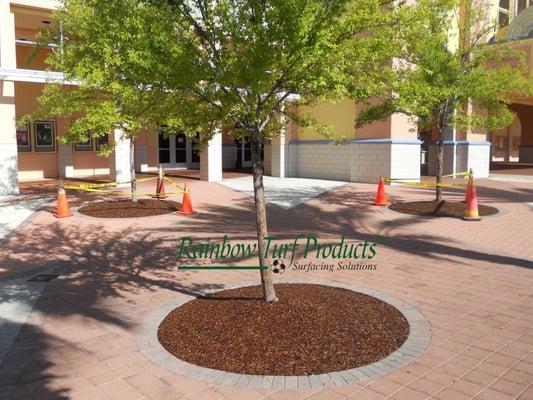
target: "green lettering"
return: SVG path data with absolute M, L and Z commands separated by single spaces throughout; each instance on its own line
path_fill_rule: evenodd
M 308 252 L 314 250 L 318 242 L 316 237 L 312 236 L 308 236 L 307 239 L 305 248 L 304 253 L 304 258 L 308 258 L 307 257 Z M 310 245 L 311 239 L 314 243 L 311 249 L 310 250 Z
M 177 258 L 179 259 L 183 257 L 182 256 L 184 252 L 186 253 L 186 257 L 190 259 L 194 259 L 195 257 L 190 255 L 188 247 L 185 247 L 185 242 L 188 241 L 188 246 L 191 246 L 192 242 L 192 241 L 191 237 L 182 237 L 181 244 L 179 249 Z

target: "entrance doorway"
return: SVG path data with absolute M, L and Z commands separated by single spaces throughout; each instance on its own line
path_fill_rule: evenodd
M 235 167 L 238 169 L 244 168 L 248 168 L 252 166 L 251 151 L 251 145 L 250 138 L 240 138 L 235 140 L 236 148 L 236 163 Z M 261 146 L 261 151 L 260 156 L 263 161 L 264 159 L 264 148 L 265 147 Z
M 177 133 L 171 136 L 165 136 L 163 128 L 159 131 L 158 140 L 158 161 L 161 166 L 165 168 L 199 168 L 200 162 L 200 156 L 199 151 L 196 146 L 198 141 L 198 137 L 192 140 L 183 133 Z
M 251 149 L 250 140 L 246 138 L 240 138 L 235 140 L 236 146 L 236 168 L 238 169 L 246 167 L 250 167 L 252 165 L 251 158 Z

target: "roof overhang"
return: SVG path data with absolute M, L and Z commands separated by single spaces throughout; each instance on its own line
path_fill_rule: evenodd
M 21 69 L 12 69 L 0 68 L 0 80 L 16 82 L 43 83 L 59 83 L 67 85 L 77 85 L 77 82 L 65 80 L 64 73 L 39 70 Z

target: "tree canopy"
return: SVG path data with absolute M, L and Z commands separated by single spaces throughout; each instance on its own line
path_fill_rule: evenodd
M 67 91 L 65 96 L 57 85 L 47 89 L 40 100 L 43 111 L 53 115 L 80 113 L 80 117 L 71 129 L 71 139 L 82 137 L 86 131 L 99 131 L 107 125 L 120 125 L 132 137 L 145 125 L 165 124 L 170 132 L 178 130 L 192 137 L 200 134 L 202 145 L 223 128 L 229 128 L 236 137 L 247 136 L 251 142 L 252 163 L 260 266 L 268 265 L 264 244 L 267 233 L 266 209 L 264 201 L 262 147 L 270 138 L 280 133 L 281 115 L 303 126 L 312 126 L 331 139 L 335 133 L 326 126 L 322 126 L 308 116 L 292 112 L 284 102 L 297 95 L 299 105 L 338 100 L 347 96 L 365 98 L 380 86 L 392 55 L 395 11 L 387 1 L 376 0 L 115 0 L 108 2 L 97 0 L 66 0 L 57 14 L 59 31 L 50 31 L 42 40 L 55 40 L 59 47 L 50 60 L 51 68 L 65 73 L 67 79 L 78 81 L 80 86 Z M 265 300 L 277 301 L 270 269 L 261 269 L 261 278 Z
M 368 108 L 360 117 L 359 125 L 398 112 L 414 116 L 422 129 L 436 128 L 481 129 L 495 130 L 508 125 L 513 121 L 513 115 L 508 106 L 518 97 L 532 94 L 532 80 L 526 73 L 523 53 L 513 49 L 512 43 L 494 43 L 488 41 L 496 30 L 495 21 L 491 19 L 489 3 L 483 0 L 419 0 L 415 6 L 405 6 L 401 15 L 404 22 L 398 37 L 402 44 L 403 54 L 396 66 L 395 79 L 391 82 L 389 95 L 381 98 L 382 103 Z
M 484 0 L 418 0 L 415 5 L 403 5 L 399 17 L 403 22 L 396 38 L 402 49 L 402 56 L 394 63 L 395 72 L 388 84 L 389 92 L 378 96 L 381 101 L 368 107 L 359 115 L 356 127 L 378 119 L 382 119 L 399 112 L 411 116 L 420 130 L 431 130 L 436 128 L 438 145 L 436 183 L 436 199 L 440 201 L 442 197 L 443 162 L 444 154 L 443 143 L 446 133 L 455 128 L 467 132 L 478 130 L 495 130 L 510 125 L 515 115 L 508 107 L 517 97 L 533 95 L 533 86 L 531 78 L 526 72 L 523 53 L 514 50 L 510 43 L 491 44 L 489 40 L 496 30 L 495 21 L 491 20 L 490 4 Z

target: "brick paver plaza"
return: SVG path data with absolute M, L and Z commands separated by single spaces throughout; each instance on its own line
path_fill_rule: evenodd
M 254 240 L 255 218 L 250 196 L 218 184 L 190 181 L 193 203 L 198 213 L 194 216 L 168 215 L 138 219 L 116 220 L 97 219 L 79 215 L 57 221 L 48 211 L 38 211 L 0 243 L 0 362 L 0 399 L 188 399 L 195 400 L 312 399 L 409 399 L 533 399 L 533 183 L 478 180 L 479 201 L 498 207 L 502 213 L 477 223 L 448 218 L 432 219 L 396 213 L 371 205 L 376 185 L 348 183 L 289 209 L 268 205 L 269 233 L 289 239 L 300 233 L 317 236 L 321 241 L 338 241 L 343 233 L 349 239 L 377 242 L 376 271 L 288 271 L 277 278 L 279 282 L 291 280 L 308 281 L 320 280 L 362 288 L 390 296 L 421 312 L 432 328 L 429 344 L 420 356 L 400 368 L 353 382 L 337 380 L 326 386 L 310 385 L 310 380 L 289 380 L 282 385 L 248 382 L 240 386 L 221 384 L 219 380 L 180 374 L 150 356 L 139 344 L 147 317 L 183 296 L 192 295 L 243 281 L 258 280 L 258 271 L 178 271 L 176 255 L 181 236 L 220 239 L 225 233 L 234 241 Z M 430 189 L 394 186 L 386 188 L 393 200 L 433 199 Z M 58 274 L 58 278 L 47 283 L 29 283 L 25 280 L 42 272 Z M 69 193 L 72 208 L 102 195 Z M 447 192 L 447 199 L 463 199 L 463 192 Z

